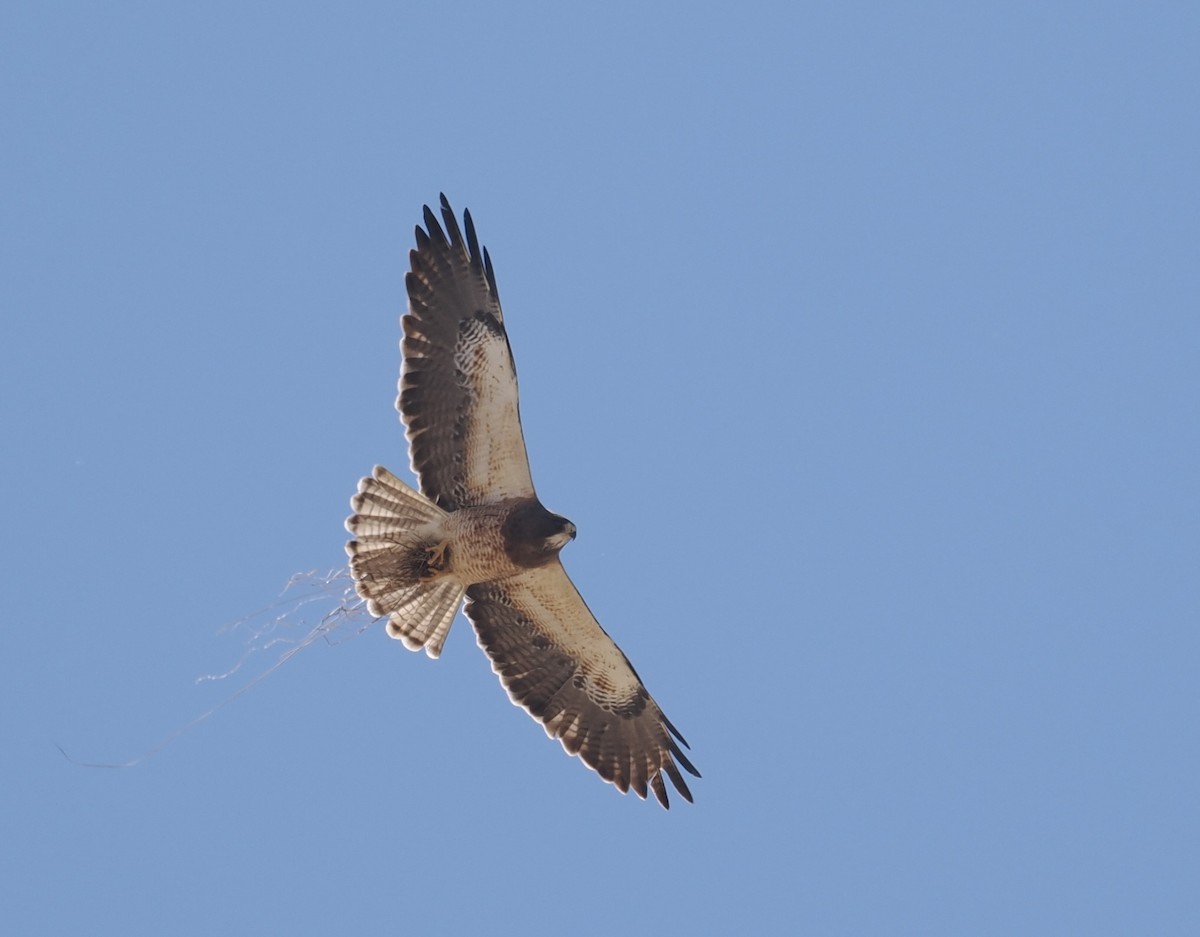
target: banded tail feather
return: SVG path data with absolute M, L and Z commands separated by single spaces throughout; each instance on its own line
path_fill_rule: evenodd
M 448 514 L 380 465 L 367 477 L 362 479 L 351 503 L 354 513 L 346 522 L 346 529 L 357 538 L 345 544 L 352 576 L 372 615 L 388 618 L 387 633 L 413 651 L 424 649 L 431 658 L 438 658 L 465 590 L 461 583 L 450 577 L 434 578 L 441 555 L 441 525 Z

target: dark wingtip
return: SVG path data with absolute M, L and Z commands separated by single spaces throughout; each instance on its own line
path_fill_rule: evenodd
M 663 770 L 665 770 L 679 793 L 690 803 L 694 803 L 692 795 L 683 778 L 672 760 L 666 760 L 663 765 Z
M 698 778 L 702 776 L 700 773 L 692 764 L 687 756 L 674 741 L 668 737 L 668 741 L 671 753 L 689 773 Z
M 453 210 L 444 194 L 441 195 L 441 211 L 446 232 L 451 246 L 461 248 L 463 244 L 463 237 Z
M 464 221 L 466 232 L 466 239 L 472 268 L 477 270 L 482 269 L 482 261 L 481 252 L 474 224 L 469 210 L 464 210 Z
M 686 748 L 690 749 L 690 746 L 684 737 L 668 718 L 663 713 L 662 718 L 664 724 L 670 733 L 672 735 Z
M 451 206 L 445 193 L 439 193 L 439 202 L 442 218 L 440 222 L 430 205 L 423 206 L 425 229 L 418 225 L 415 229 L 415 237 L 419 251 L 427 248 L 435 237 L 443 247 L 462 246 L 464 239 Z M 471 268 L 483 272 L 492 294 L 499 299 L 494 270 L 487 249 L 480 246 L 474 222 L 469 210 L 464 210 L 465 242 Z
M 414 237 L 417 246 L 416 250 L 410 251 L 410 263 L 416 262 L 412 259 L 418 256 L 418 252 L 425 250 L 430 244 L 430 238 L 424 229 L 419 225 L 415 226 Z
M 423 215 L 429 239 L 438 238 L 444 247 L 449 245 L 445 234 L 435 214 L 429 206 L 425 205 L 423 208 Z M 420 241 L 420 237 L 418 233 L 418 241 Z
M 650 780 L 651 786 L 656 798 L 664 809 L 669 810 L 670 808 L 669 800 L 666 789 L 661 777 L 661 773 L 656 773 Z
M 496 284 L 495 275 L 489 253 L 485 246 L 483 252 L 484 268 L 487 281 L 494 296 L 498 299 L 498 290 Z

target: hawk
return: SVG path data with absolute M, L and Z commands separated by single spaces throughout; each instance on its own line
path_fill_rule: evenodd
M 438 658 L 460 603 L 512 701 L 542 723 L 548 735 L 623 793 L 633 790 L 644 800 L 651 790 L 664 808 L 670 808 L 664 774 L 687 801 L 693 800 L 679 768 L 700 777 L 681 748 L 688 745 L 648 692 L 630 662 L 598 623 L 562 566 L 558 553 L 576 534 L 574 523 L 542 506 L 533 486 L 520 420 L 516 374 L 489 252 L 481 250 L 469 211 L 464 213 L 465 238 L 445 195 L 441 195 L 441 222 L 427 205 L 405 279 L 410 307 L 403 319 L 403 363 L 396 406 L 405 425 L 418 492 L 381 466 L 360 482 L 346 526 L 354 538 L 346 547 L 356 588 L 372 615 L 387 618 L 387 632 L 410 649 Z

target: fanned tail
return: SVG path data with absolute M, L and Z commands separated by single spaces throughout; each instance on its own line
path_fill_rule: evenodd
M 438 576 L 444 541 L 441 527 L 447 513 L 381 466 L 377 466 L 370 477 L 362 479 L 351 503 L 354 513 L 346 522 L 346 529 L 357 537 L 345 545 L 358 594 L 365 599 L 371 615 L 388 618 L 387 634 L 402 641 L 409 650 L 424 649 L 429 657 L 438 658 L 464 592 L 464 586 L 451 576 Z

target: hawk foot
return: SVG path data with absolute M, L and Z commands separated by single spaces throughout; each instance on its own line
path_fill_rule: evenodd
M 447 571 L 450 563 L 450 553 L 448 541 L 422 548 L 422 556 L 420 561 L 421 579 L 431 579 L 438 575 Z

